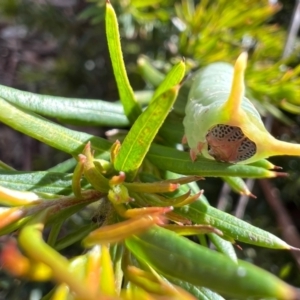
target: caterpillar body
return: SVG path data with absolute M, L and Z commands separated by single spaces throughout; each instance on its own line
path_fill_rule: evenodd
M 270 156 L 279 155 L 300 155 L 300 145 L 280 141 L 274 138 L 266 129 L 261 119 L 260 115 L 250 100 L 245 97 L 244 75 L 247 62 L 247 53 L 243 52 L 237 60 L 234 67 L 227 63 L 218 62 L 212 64 L 201 70 L 194 76 L 185 113 L 185 117 L 183 122 L 185 129 L 185 135 L 182 141 L 189 143 L 191 160 L 195 160 L 198 154 L 200 153 L 207 158 L 230 163 L 242 163 L 247 164 Z

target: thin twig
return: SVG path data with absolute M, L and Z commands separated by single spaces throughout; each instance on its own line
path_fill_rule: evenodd
M 286 58 L 287 57 L 292 53 L 296 38 L 299 30 L 300 24 L 300 0 L 298 0 L 295 5 L 294 12 L 293 10 L 293 15 L 288 32 L 288 36 L 286 41 L 284 50 L 282 56 L 282 58 Z
M 249 200 L 249 195 L 241 195 L 238 201 L 235 212 L 235 216 L 238 218 L 243 218 L 246 208 L 247 205 Z M 246 184 L 250 192 L 252 190 L 255 183 L 255 180 L 253 179 L 247 179 Z
M 282 233 L 283 239 L 290 245 L 297 248 L 300 248 L 300 238 L 296 227 L 290 217 L 280 198 L 280 193 L 278 189 L 270 182 L 270 180 L 263 179 L 259 181 L 260 185 L 266 199 L 269 204 L 270 208 L 274 211 L 277 222 Z M 291 250 L 294 258 L 297 264 L 300 270 L 300 252 Z
M 218 199 L 217 208 L 220 210 L 225 210 L 227 205 L 229 193 L 231 192 L 231 189 L 228 184 L 224 182 L 219 196 Z

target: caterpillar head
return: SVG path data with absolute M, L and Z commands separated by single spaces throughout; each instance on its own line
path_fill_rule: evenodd
M 239 127 L 221 124 L 220 123 L 207 132 L 206 139 L 208 149 L 208 153 L 218 161 L 234 163 L 240 162 L 246 160 L 255 155 L 256 151 L 256 144 L 248 138 L 247 138 Z

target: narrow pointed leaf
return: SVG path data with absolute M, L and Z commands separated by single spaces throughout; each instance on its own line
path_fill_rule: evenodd
M 153 96 L 153 100 L 174 86 L 180 84 L 185 74 L 185 64 L 183 60 L 181 61 L 175 65 L 173 67 L 168 73 L 165 77 L 164 79 L 155 91 Z
M 47 171 L 52 172 L 56 172 L 67 173 L 74 169 L 76 167 L 77 163 L 77 162 L 74 158 L 70 158 L 48 169 L 47 170 Z
M 72 193 L 71 184 L 72 186 L 72 174 L 61 173 L 57 172 L 49 172 L 45 171 L 33 172 L 4 171 L 0 171 L 0 185 L 14 190 L 25 191 L 30 191 L 46 193 L 62 195 L 68 195 Z M 85 186 L 87 183 L 84 179 Z M 44 194 L 44 199 L 46 196 Z
M 118 27 L 117 17 L 112 6 L 108 0 L 106 3 L 106 14 L 105 18 L 106 28 L 106 34 L 110 56 L 112 59 L 112 63 L 113 69 L 119 92 L 120 98 L 124 108 L 125 113 L 128 119 L 133 123 L 141 113 L 141 109 L 134 96 L 134 94 L 129 82 L 126 71 L 123 58 Z
M 208 235 L 211 240 L 215 245 L 218 251 L 219 251 L 228 257 L 232 260 L 236 262 L 237 260 L 237 256 L 232 244 L 232 243 L 226 240 L 215 234 L 208 234 Z M 209 205 L 209 203 L 203 193 L 201 193 L 200 189 L 196 182 L 192 182 L 180 187 L 182 193 L 189 189 L 190 190 L 194 193 L 199 195 L 198 200 L 207 205 Z M 179 175 L 169 171 L 167 171 L 166 174 L 167 178 L 174 179 L 178 177 L 179 177 Z M 188 213 L 189 206 L 186 206 L 187 211 L 187 215 Z M 193 222 L 197 224 L 197 220 Z M 198 237 L 201 239 L 203 236 Z M 182 212 L 184 211 L 182 207 Z M 206 243 L 206 238 L 205 241 Z
M 146 82 L 148 82 L 154 86 L 155 87 L 156 87 L 164 80 L 165 76 L 165 75 L 153 67 L 150 62 L 148 58 L 144 56 L 140 56 L 137 62 L 139 71 L 142 76 Z
M 276 166 L 269 161 L 265 159 L 261 159 L 263 160 L 259 160 L 248 165 L 264 168 L 269 170 L 276 169 L 281 169 L 281 168 Z
M 29 221 L 32 217 L 25 217 L 22 215 L 20 215 L 20 218 L 15 220 L 12 220 L 12 222 L 9 222 L 1 228 L 1 225 L 0 228 L 0 236 L 6 235 L 11 233 L 15 231 L 20 228 Z M 2 217 L 2 215 L 0 212 L 0 217 Z
M 80 203 L 63 209 L 58 212 L 54 215 L 52 215 L 50 216 L 48 222 L 47 220 L 47 225 L 51 225 L 55 224 L 59 221 L 63 221 L 65 220 L 74 214 L 80 211 L 87 206 L 87 203 Z M 79 234 L 80 236 L 80 231 Z M 72 239 L 72 236 L 71 237 Z
M 101 158 L 109 158 L 110 155 L 108 151 L 112 144 L 106 140 L 99 137 L 93 137 L 92 135 L 69 129 L 54 123 L 36 114 L 17 107 L 0 98 L 0 121 L 17 130 L 38 140 L 62 151 L 75 155 L 79 155 L 88 141 L 91 141 L 93 147 L 97 152 L 99 159 L 101 153 Z
M 53 117 L 65 122 L 78 125 L 91 125 L 114 126 L 121 127 L 128 126 L 129 122 L 124 113 L 123 107 L 119 104 L 101 100 L 77 99 L 37 94 L 19 90 L 0 85 L 0 96 L 7 101 L 20 107 L 48 117 Z
M 267 170 L 263 168 L 248 165 L 230 164 L 215 161 L 199 157 L 196 162 L 192 162 L 188 154 L 171 148 L 153 144 L 151 147 L 147 157 L 153 164 L 163 170 L 168 170 L 178 174 L 191 175 L 197 175 L 206 177 L 209 176 L 235 176 L 249 178 L 270 178 L 278 176 L 284 176 L 287 174 Z
M 167 180 L 161 181 L 154 181 L 151 183 L 138 182 L 130 183 L 124 183 L 124 186 L 130 190 L 131 191 L 135 192 L 154 193 L 160 193 L 171 192 L 177 189 L 180 185 L 190 183 L 188 182 L 196 181 L 202 179 L 201 177 L 195 176 L 185 176 L 187 177 L 183 177 L 176 179 Z
M 222 178 L 231 188 L 234 191 L 242 195 L 251 196 L 249 197 L 256 198 L 256 196 L 251 193 L 243 179 L 239 177 L 235 177 L 227 176 Z
M 40 198 L 36 193 L 30 192 L 24 191 L 26 192 L 10 189 L 0 186 L 0 204 L 3 204 L 9 206 L 14 206 L 29 205 L 37 202 Z
M 54 247 L 57 251 L 59 251 L 75 243 L 80 241 L 88 235 L 91 231 L 95 230 L 98 226 L 98 224 L 89 224 L 78 228 L 77 228 L 66 236 L 62 238 L 57 241 Z
M 169 280 L 175 284 L 183 288 L 190 293 L 200 300 L 225 300 L 225 299 L 216 293 L 208 289 L 203 287 L 196 286 L 193 284 L 189 284 L 191 283 L 169 276 L 167 276 L 168 280 Z
M 224 298 L 218 294 L 214 292 L 209 289 L 202 287 L 200 287 L 199 290 L 210 300 L 225 300 L 225 298 Z
M 102 245 L 101 250 L 101 266 L 100 285 L 100 289 L 102 293 L 108 296 L 116 296 L 115 287 L 114 277 L 113 266 L 109 251 L 109 249 L 107 245 Z
M 218 251 L 222 253 L 233 261 L 236 262 L 237 262 L 237 255 L 233 247 L 232 243 L 228 242 L 228 241 L 223 239 L 223 238 L 216 234 L 211 234 L 211 232 L 208 236 L 210 240 L 214 245 Z
M 61 230 L 62 226 L 64 222 L 65 221 L 59 220 L 61 221 L 58 221 L 54 224 L 52 226 L 47 240 L 47 244 L 52 247 L 55 245 L 56 241 Z
M 223 255 L 200 245 L 198 245 L 165 229 L 156 226 L 139 236 L 133 236 L 126 240 L 126 245 L 137 258 L 143 262 L 149 264 L 156 270 L 163 274 L 172 276 L 199 286 L 204 286 L 219 292 L 238 297 L 249 297 L 254 296 L 262 298 L 272 298 L 289 300 L 296 299 L 299 294 L 296 289 L 277 278 L 272 274 L 249 263 L 242 261 L 238 261 L 238 264 L 230 260 Z
M 84 172 L 84 166 L 85 159 L 82 158 L 85 156 L 80 156 L 79 154 L 78 158 L 78 162 L 76 167 L 75 168 L 72 178 L 72 190 L 75 196 L 79 198 L 79 199 L 82 198 L 81 191 L 81 182 L 82 176 Z
M 70 290 L 68 286 L 64 283 L 58 285 L 53 294 L 51 298 L 51 300 L 66 300 L 70 299 Z
M 24 212 L 22 209 L 22 207 L 14 207 L 12 208 L 0 207 L 0 229 L 2 230 L 11 225 L 13 226 L 17 221 L 22 221 L 22 217 L 23 219 L 25 216 Z
M 158 224 L 162 222 L 162 218 L 157 214 L 149 215 L 138 217 L 114 224 L 105 226 L 91 232 L 82 242 L 85 247 L 90 247 L 94 245 L 112 243 L 120 242 L 129 236 L 134 234 L 138 234 L 146 230 L 155 224 Z
M 282 108 L 291 113 L 298 114 L 300 114 L 300 106 L 298 105 L 296 105 L 285 100 L 282 100 L 280 103 L 281 108 Z
M 169 224 L 162 226 L 162 227 L 178 234 L 179 235 L 187 236 L 191 235 L 204 234 L 211 233 L 215 233 L 221 235 L 222 235 L 222 232 L 216 229 L 209 225 L 189 225 L 181 226 L 174 224 Z
M 123 142 L 120 150 L 116 158 L 114 166 L 118 171 L 122 171 L 127 174 L 127 178 L 132 180 L 143 161 L 154 138 L 172 106 L 176 98 L 178 87 L 174 87 L 154 100 L 140 116 L 134 124 Z
M 99 289 L 100 278 L 101 266 L 101 260 L 100 262 L 101 256 L 101 247 L 99 246 L 95 246 L 85 255 L 86 257 L 85 273 L 85 277 L 84 280 L 87 285 L 89 288 L 89 290 L 96 294 Z
M 178 118 L 176 115 L 175 117 L 172 109 L 172 111 L 166 119 L 159 132 L 159 136 L 162 136 L 164 140 L 168 142 L 171 145 L 175 144 L 179 144 L 182 142 L 182 138 L 184 135 L 184 129 L 182 123 L 182 118 Z M 178 96 L 177 99 L 174 105 L 178 102 Z
M 270 233 L 254 226 L 246 222 L 231 215 L 206 204 L 202 201 L 198 200 L 189 205 L 182 208 L 175 208 L 175 212 L 176 212 L 185 217 L 190 218 L 194 222 L 198 224 L 205 224 L 210 225 L 222 231 L 224 235 L 229 237 L 232 239 L 251 244 L 263 247 L 277 249 L 284 249 L 289 250 L 293 248 L 281 239 Z

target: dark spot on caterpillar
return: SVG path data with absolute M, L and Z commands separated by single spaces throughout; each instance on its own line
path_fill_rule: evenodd
M 208 131 L 206 136 L 206 140 L 208 145 L 208 153 L 217 160 L 224 162 L 236 163 L 241 161 L 246 160 L 255 155 L 257 148 L 255 143 L 245 136 L 241 129 L 239 127 L 222 124 L 218 124 Z

